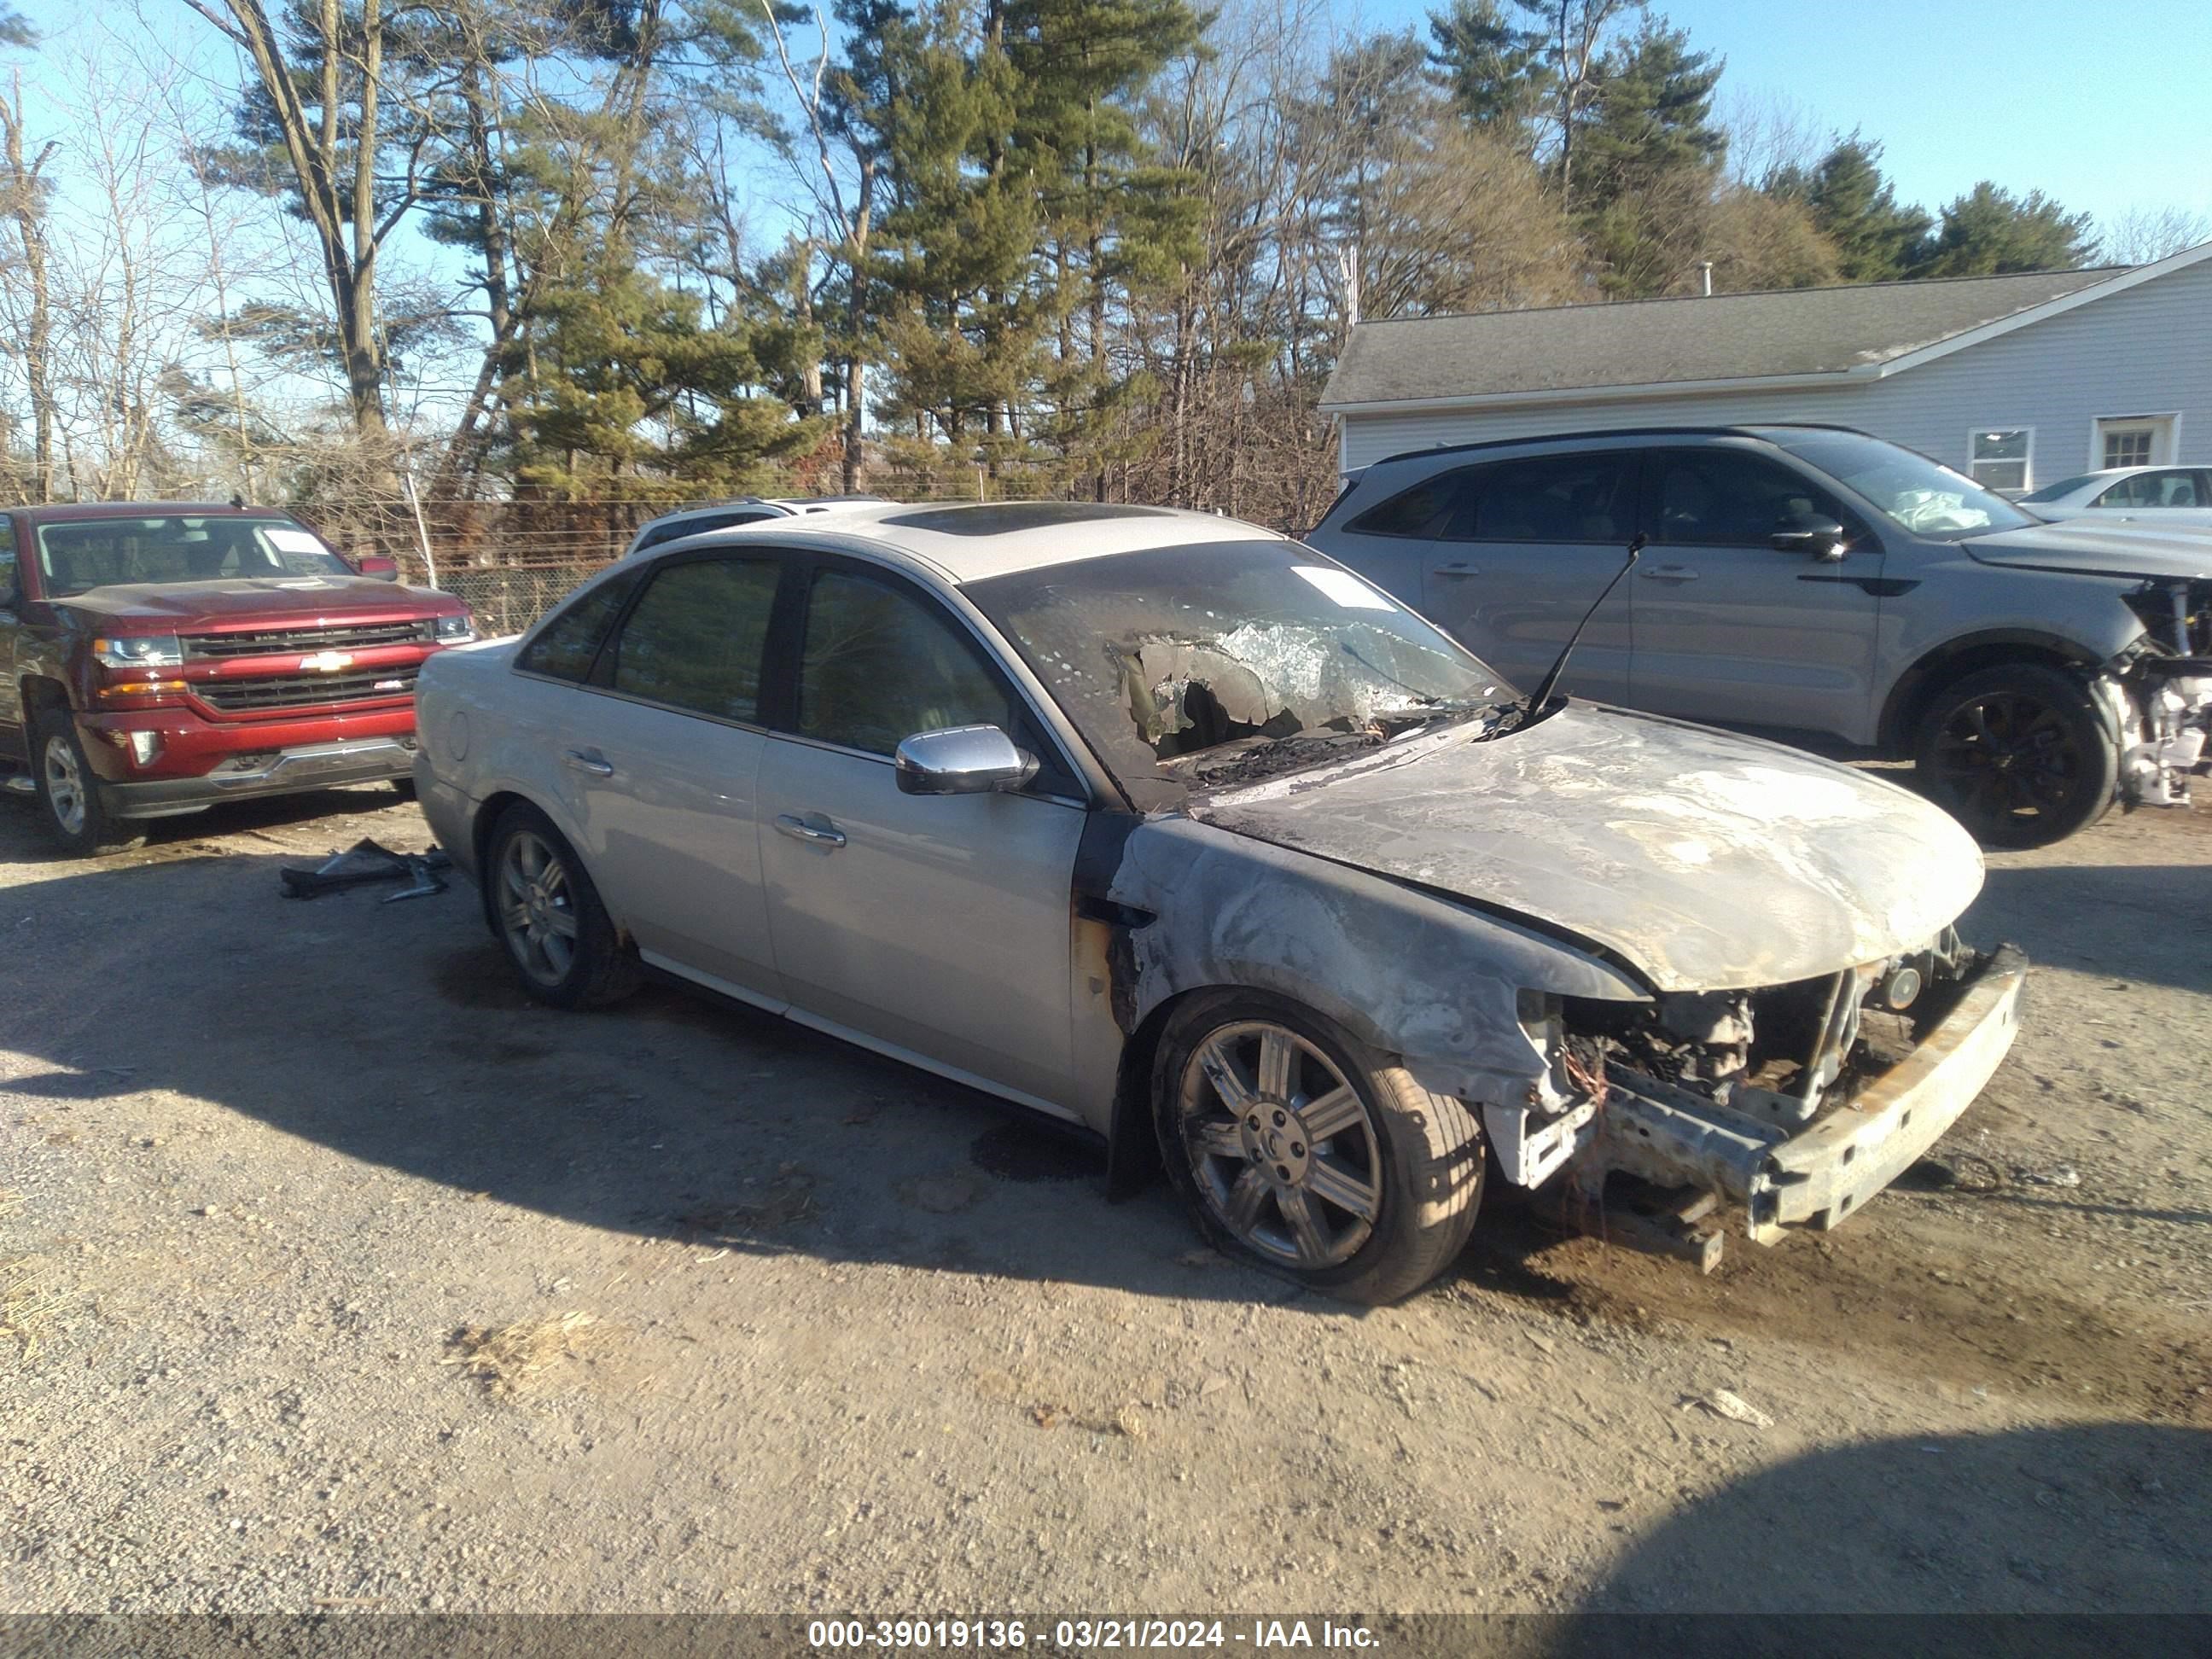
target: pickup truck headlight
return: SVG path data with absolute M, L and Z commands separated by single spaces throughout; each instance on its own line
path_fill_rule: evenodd
M 95 637 L 91 645 L 96 659 L 106 666 L 118 669 L 136 669 L 181 666 L 183 659 L 179 640 L 177 636 Z
M 466 611 L 458 614 L 444 615 L 435 617 L 434 637 L 438 641 L 450 643 L 468 641 L 475 638 L 471 616 Z

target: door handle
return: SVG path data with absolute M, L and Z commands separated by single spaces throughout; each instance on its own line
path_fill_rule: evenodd
M 615 771 L 615 767 L 595 750 L 568 750 L 563 757 L 564 764 L 572 769 L 598 777 L 611 777 Z
M 1639 574 L 1645 579 L 1679 582 L 1698 580 L 1698 571 L 1679 564 L 1644 568 Z
M 1480 568 L 1466 562 L 1454 562 L 1436 566 L 1435 574 L 1440 576 L 1460 577 L 1471 577 L 1481 574 Z
M 815 844 L 833 848 L 843 848 L 847 843 L 847 836 L 824 819 L 819 823 L 812 823 L 796 815 L 781 814 L 775 818 L 775 827 L 781 833 Z

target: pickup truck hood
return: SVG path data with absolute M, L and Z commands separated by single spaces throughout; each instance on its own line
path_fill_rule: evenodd
M 82 613 L 98 628 L 131 624 L 143 631 L 181 632 L 264 622 L 277 626 L 324 622 L 415 618 L 459 611 L 459 602 L 447 595 L 366 577 L 302 577 L 239 580 L 173 584 L 117 585 L 95 588 L 55 602 L 56 605 Z
M 1530 727 L 1487 741 L 1472 726 L 1406 739 L 1335 766 L 1192 799 L 1189 816 L 1217 827 L 1423 887 L 1597 944 L 1666 991 L 1753 988 L 1812 978 L 1922 945 L 1954 920 L 1980 890 L 1983 866 L 1974 842 L 1952 818 L 1918 796 L 1868 775 L 1781 746 L 1627 711 L 1574 702 Z
M 2068 520 L 1969 538 L 1960 544 L 1968 556 L 1981 562 L 2013 568 L 2037 568 L 2126 580 L 2212 578 L 2212 530 L 2166 529 L 2138 525 L 2081 526 Z

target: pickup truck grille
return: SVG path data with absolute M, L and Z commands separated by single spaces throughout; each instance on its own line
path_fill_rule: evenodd
M 435 622 L 425 618 L 413 621 L 368 624 L 327 626 L 292 629 L 226 632 L 183 635 L 179 643 L 185 659 L 226 659 L 248 656 L 307 653 L 325 650 L 433 641 Z
M 192 690 L 212 708 L 226 712 L 244 712 L 386 699 L 413 695 L 419 665 L 408 665 L 346 673 L 296 675 L 197 682 Z

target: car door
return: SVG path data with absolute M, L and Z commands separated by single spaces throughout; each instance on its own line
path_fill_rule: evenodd
M 1644 523 L 1649 541 L 1633 579 L 1633 654 L 1630 701 L 1638 708 L 1692 719 L 1821 732 L 1860 741 L 1869 725 L 1884 554 L 1881 543 L 1831 490 L 1778 459 L 1744 448 L 1715 447 L 1651 451 L 1644 462 Z M 1845 526 L 1847 550 L 1839 562 L 1776 546 L 1773 538 L 1806 514 L 1832 519 Z
M 1633 532 L 1638 456 L 1632 448 L 1526 457 L 1466 469 L 1458 474 L 1448 517 L 1427 550 L 1420 602 L 1425 613 L 1524 691 L 1536 687 L 1624 562 Z M 1559 690 L 1603 701 L 1624 702 L 1630 686 L 1631 594 L 1626 582 L 1613 589 L 1590 619 L 1561 682 Z
M 757 789 L 765 743 L 761 702 L 766 646 L 785 560 L 773 550 L 708 550 L 653 561 L 594 663 L 589 684 L 560 739 L 559 764 L 586 866 L 647 961 L 686 972 L 754 1001 L 782 1006 L 762 884 Z
M 1013 685 L 961 616 L 912 579 L 866 562 L 824 556 L 812 562 L 804 600 L 792 611 L 798 651 L 791 705 L 768 740 L 760 784 L 763 860 L 776 963 L 788 988 L 793 1017 L 988 1083 L 1070 1116 L 1072 893 L 1074 859 L 1086 813 L 1079 787 Z M 1025 791 L 951 796 L 908 795 L 897 788 L 891 757 L 899 741 L 921 731 L 975 724 L 999 725 L 1045 763 Z

